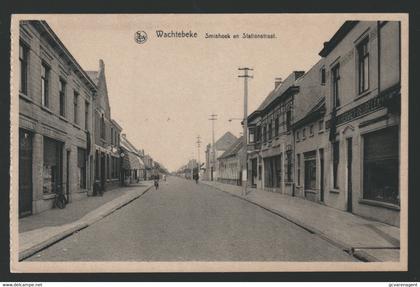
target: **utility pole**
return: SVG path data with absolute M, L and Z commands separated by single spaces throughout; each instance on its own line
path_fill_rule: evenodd
M 215 150 L 214 143 L 215 145 L 214 138 L 214 121 L 217 120 L 217 114 L 212 113 L 214 114 L 209 115 L 209 120 L 212 121 L 212 150 L 211 169 L 211 173 L 210 180 L 213 181 L 213 175 L 215 163 Z
M 253 69 L 245 67 L 243 68 L 238 68 L 239 71 L 243 71 L 243 74 L 238 76 L 240 78 L 244 78 L 244 104 L 243 127 L 243 149 L 241 165 L 242 165 L 242 195 L 245 196 L 247 195 L 247 119 L 248 91 L 248 78 L 253 78 L 253 76 L 248 74 L 249 71 L 253 71 Z
M 197 150 L 198 154 L 197 153 L 198 165 L 198 169 L 200 172 L 200 145 L 201 143 L 200 136 L 197 136 L 197 140 L 196 142 L 197 146 Z

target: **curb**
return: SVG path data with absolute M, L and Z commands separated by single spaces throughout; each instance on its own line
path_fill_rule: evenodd
M 309 232 L 318 236 L 324 240 L 337 247 L 351 256 L 361 261 L 366 262 L 378 262 L 378 259 L 368 254 L 367 252 L 360 250 L 355 251 L 352 247 L 338 240 L 327 235 L 319 230 L 300 221 L 288 215 L 277 210 L 272 209 L 252 200 L 242 196 L 231 193 L 220 188 L 204 182 L 203 183 L 207 185 L 214 188 L 232 196 L 246 201 L 281 217 L 286 220 L 304 229 Z
M 44 249 L 65 238 L 70 236 L 75 233 L 97 222 L 121 208 L 129 204 L 143 195 L 150 190 L 152 186 L 149 186 L 142 192 L 131 197 L 127 196 L 127 200 L 122 201 L 111 207 L 103 212 L 99 212 L 97 215 L 89 217 L 89 213 L 84 216 L 75 222 L 75 226 L 71 226 L 71 227 L 51 237 L 46 239 L 40 243 L 37 244 L 19 252 L 19 262 L 35 254 Z M 93 212 L 103 207 L 103 205 L 96 209 L 90 212 Z M 87 219 L 84 218 L 87 217 Z

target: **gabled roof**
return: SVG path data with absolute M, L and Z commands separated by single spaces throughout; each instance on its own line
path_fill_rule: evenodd
M 215 146 L 214 144 L 216 150 L 226 151 L 237 139 L 238 138 L 231 133 L 230 131 L 227 132 L 215 142 Z
M 98 85 L 98 78 L 99 72 L 97 71 L 86 71 L 86 73 L 89 77 L 95 84 L 96 85 Z
M 232 157 L 238 154 L 238 153 L 243 146 L 243 136 L 242 136 L 236 140 L 219 158 L 220 159 L 229 158 L 227 157 Z

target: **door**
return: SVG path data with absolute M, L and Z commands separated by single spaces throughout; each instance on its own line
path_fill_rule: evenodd
M 101 170 L 100 178 L 101 186 L 101 190 L 104 191 L 105 189 L 105 154 L 103 153 L 101 153 L 101 168 L 100 166 Z
M 319 150 L 320 158 L 320 201 L 323 202 L 324 202 L 324 153 L 323 149 L 321 149 Z
M 348 212 L 352 212 L 352 138 L 348 138 L 347 141 L 347 192 L 347 210 Z
M 20 129 L 19 132 L 19 217 L 26 216 L 32 214 L 32 134 L 24 130 Z
M 70 178 L 69 180 L 70 170 L 70 150 L 67 150 L 66 155 L 66 187 L 67 203 L 69 202 L 70 189 L 69 184 Z

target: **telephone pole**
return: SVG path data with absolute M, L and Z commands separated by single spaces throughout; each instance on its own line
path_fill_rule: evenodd
M 213 176 L 215 161 L 215 150 L 214 143 L 215 145 L 214 138 L 214 121 L 217 120 L 217 114 L 212 113 L 214 114 L 209 115 L 209 120 L 212 121 L 212 149 L 211 166 L 211 171 L 210 180 L 213 181 Z
M 248 94 L 248 80 L 249 78 L 253 78 L 253 76 L 248 74 L 249 71 L 253 71 L 253 69 L 245 67 L 243 68 L 238 68 L 239 71 L 243 71 L 243 74 L 238 76 L 240 78 L 244 78 L 244 104 L 243 127 L 243 149 L 241 165 L 242 165 L 242 194 L 243 196 L 247 195 L 247 120 L 248 114 L 247 116 Z
M 196 140 L 198 155 L 197 153 L 198 165 L 198 169 L 200 170 L 200 146 L 201 143 L 200 136 L 197 136 L 197 142 Z

